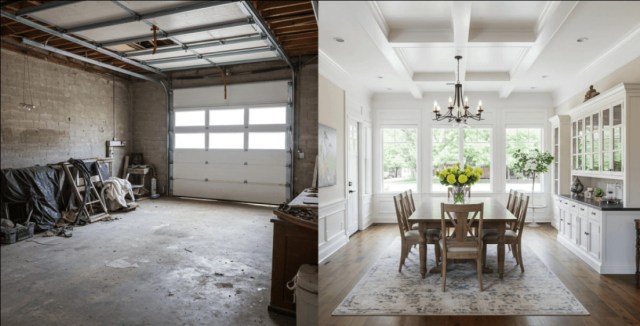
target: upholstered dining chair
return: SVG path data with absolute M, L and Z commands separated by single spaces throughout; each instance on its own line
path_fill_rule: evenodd
M 419 244 L 420 235 L 418 230 L 408 230 L 406 224 L 407 216 L 406 218 L 403 200 L 403 193 L 393 196 L 396 213 L 398 225 L 401 237 L 401 254 L 399 268 L 399 272 L 401 272 L 402 267 L 413 245 Z M 440 257 L 438 242 L 440 234 L 440 230 L 436 229 L 428 229 L 426 239 L 428 244 L 435 244 L 436 246 L 435 250 L 436 254 L 436 261 L 439 261 Z
M 443 236 L 440 241 L 441 257 L 442 262 L 441 264 L 442 290 L 446 292 L 446 273 L 447 261 L 453 259 L 475 259 L 477 266 L 477 274 L 480 290 L 483 291 L 482 276 L 482 252 L 483 246 L 482 237 L 473 236 L 469 233 L 471 226 L 477 222 L 478 234 L 482 234 L 483 230 L 484 203 L 474 204 L 451 204 L 441 203 L 441 226 L 444 230 L 448 223 L 454 225 L 454 232 L 449 236 Z
M 514 229 L 505 230 L 505 243 L 511 246 L 513 255 L 521 269 L 521 272 L 524 272 L 524 267 L 522 257 L 522 249 L 521 242 L 528 205 L 529 200 L 529 196 L 523 199 L 521 194 L 517 200 L 520 202 L 518 206 L 519 208 L 516 216 L 517 218 Z M 498 244 L 498 235 L 496 230 L 485 230 L 483 237 L 483 241 L 484 245 L 482 253 L 483 257 L 483 261 L 486 261 L 486 249 L 488 244 Z

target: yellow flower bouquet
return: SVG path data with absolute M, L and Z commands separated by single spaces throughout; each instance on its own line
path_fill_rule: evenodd
M 454 200 L 455 203 L 464 201 L 464 193 L 466 188 L 476 183 L 483 174 L 483 169 L 476 167 L 465 166 L 461 169 L 457 163 L 451 167 L 436 171 L 436 175 L 439 179 L 442 185 L 453 186 Z

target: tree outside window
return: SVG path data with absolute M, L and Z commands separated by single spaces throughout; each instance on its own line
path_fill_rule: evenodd
M 417 128 L 390 128 L 386 127 L 382 128 L 383 158 L 383 192 L 400 192 L 409 189 L 417 191 Z
M 455 164 L 467 165 L 481 168 L 484 172 L 482 177 L 473 187 L 473 191 L 491 191 L 491 129 L 487 128 L 432 128 L 432 175 L 434 175 L 432 185 L 432 191 L 437 192 L 447 192 L 447 187 L 439 183 L 439 178 L 435 175 L 435 171 L 444 169 Z
M 521 173 L 517 172 L 515 165 L 516 162 L 512 155 L 519 149 L 524 152 L 528 152 L 534 149 L 542 150 L 542 128 L 506 128 L 506 189 L 511 191 L 511 189 L 530 193 L 533 180 L 529 177 L 525 176 Z M 540 178 L 537 178 L 534 187 L 534 192 L 541 192 L 541 183 Z

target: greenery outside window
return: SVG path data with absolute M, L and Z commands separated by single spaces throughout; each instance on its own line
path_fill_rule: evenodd
M 458 163 L 462 166 L 467 165 L 480 168 L 484 171 L 481 178 L 477 183 L 473 185 L 472 191 L 487 192 L 491 191 L 491 140 L 492 130 L 489 128 L 432 128 L 432 184 L 431 189 L 435 192 L 447 192 L 447 186 L 440 184 L 439 179 L 435 174 L 435 171 L 444 169 L 452 166 Z
M 512 157 L 514 152 L 519 149 L 524 152 L 528 152 L 534 149 L 542 150 L 542 128 L 506 128 L 506 190 L 508 191 L 512 189 L 524 192 L 530 192 L 533 180 L 516 171 L 514 164 L 516 160 Z M 541 178 L 537 178 L 533 187 L 535 192 L 541 192 Z
M 382 184 L 382 191 L 395 193 L 410 189 L 417 192 L 417 128 L 407 127 L 382 127 L 382 134 L 383 173 Z

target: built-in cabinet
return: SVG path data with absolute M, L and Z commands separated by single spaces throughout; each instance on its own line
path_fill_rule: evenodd
M 570 198 L 559 196 L 556 200 L 557 213 L 556 218 L 558 233 L 557 240 L 578 256 L 600 274 L 629 274 L 635 271 L 634 259 L 635 251 L 634 243 L 635 237 L 635 230 L 630 226 L 640 213 L 640 209 L 634 210 L 627 209 L 609 210 L 603 210 Z
M 571 178 L 570 174 L 571 164 L 571 135 L 570 131 L 571 125 L 570 116 L 566 115 L 556 115 L 549 119 L 551 126 L 552 133 L 551 137 L 552 149 L 552 153 L 554 160 L 551 167 L 552 189 L 552 194 L 554 198 L 553 204 L 554 218 L 551 223 L 557 230 L 559 227 L 559 218 L 558 207 L 559 195 L 569 193 Z

